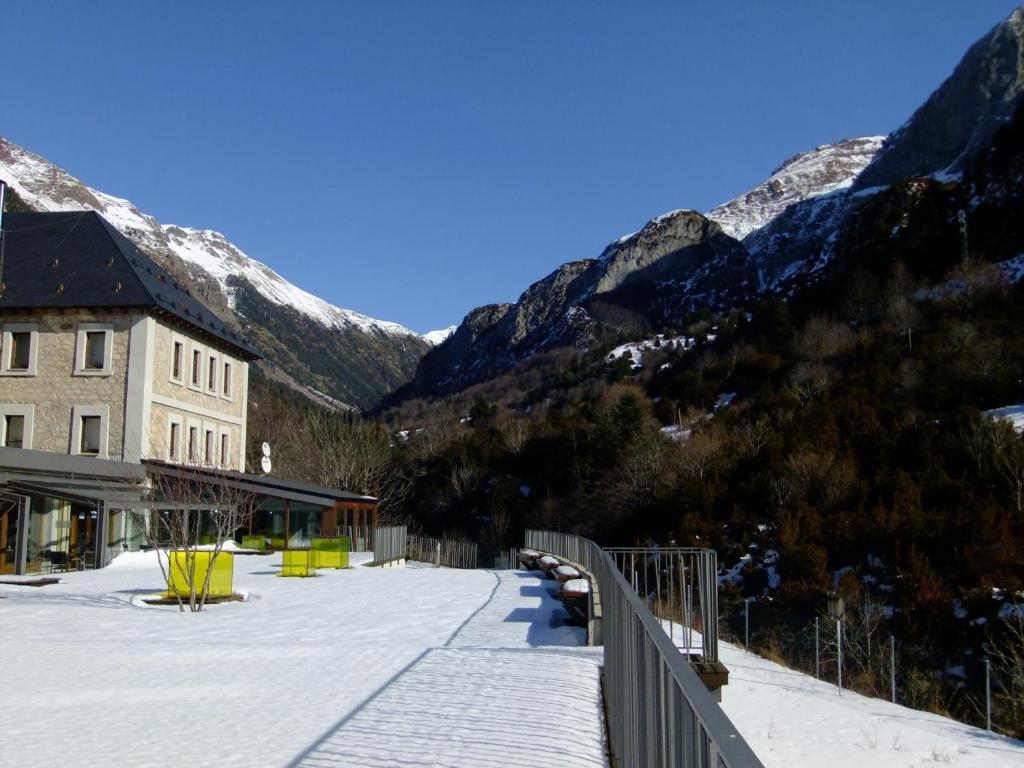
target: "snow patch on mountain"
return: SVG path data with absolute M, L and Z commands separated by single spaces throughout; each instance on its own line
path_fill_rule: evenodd
M 143 213 L 132 202 L 93 189 L 59 167 L 0 137 L 0 177 L 32 208 L 40 211 L 95 210 L 145 251 L 160 256 L 174 255 L 195 269 L 191 276 L 214 280 L 224 293 L 230 307 L 234 309 L 234 292 L 229 283 L 229 278 L 245 280 L 269 301 L 282 306 L 288 306 L 331 329 L 343 330 L 354 329 L 393 335 L 416 336 L 415 332 L 399 324 L 375 319 L 351 310 L 340 308 L 292 284 L 266 265 L 247 256 L 219 232 L 162 224 L 153 216 Z
M 726 233 L 740 240 L 769 223 L 793 204 L 851 186 L 855 178 L 869 163 L 882 146 L 885 136 L 868 136 L 818 146 L 813 150 L 796 155 L 785 162 L 763 182 L 746 193 L 712 209 L 705 215 L 718 223 Z
M 421 335 L 422 339 L 433 346 L 440 344 L 453 334 L 459 326 L 457 325 L 452 325 L 444 329 L 431 331 Z

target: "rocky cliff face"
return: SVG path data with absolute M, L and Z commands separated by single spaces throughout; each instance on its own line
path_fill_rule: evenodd
M 673 322 L 701 307 L 726 305 L 739 299 L 752 285 L 756 276 L 743 245 L 723 232 L 718 224 L 693 211 L 679 210 L 655 218 L 637 232 L 611 243 L 597 259 L 568 262 L 528 288 L 515 304 L 486 307 L 472 311 L 454 335 L 423 357 L 414 381 L 414 391 L 423 395 L 451 392 L 499 374 L 537 352 L 558 347 L 587 348 L 604 335 L 618 333 L 624 321 Z
M 249 257 L 218 232 L 162 224 L 129 202 L 91 188 L 62 169 L 0 137 L 0 179 L 7 182 L 23 204 L 33 211 L 96 210 L 174 275 L 223 320 L 250 336 L 267 358 L 263 364 L 268 375 L 298 388 L 324 404 L 366 407 L 412 378 L 417 362 L 430 345 L 416 333 L 395 323 L 377 320 L 331 304 L 291 284 L 267 266 Z
M 885 136 L 867 136 L 823 145 L 788 159 L 763 182 L 746 193 L 718 206 L 707 213 L 707 217 L 717 222 L 727 234 L 742 240 L 769 224 L 792 206 L 850 187 L 854 180 L 872 160 L 881 147 Z
M 971 47 L 951 75 L 912 116 L 904 125 L 891 134 L 874 160 L 857 179 L 855 189 L 860 190 L 892 184 L 906 177 L 936 174 L 956 175 L 962 172 L 979 150 L 989 145 L 996 131 L 1014 111 L 1024 85 L 1024 8 L 1018 8 L 1009 17 Z

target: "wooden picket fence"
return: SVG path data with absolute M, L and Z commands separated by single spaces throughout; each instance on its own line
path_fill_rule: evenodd
M 478 545 L 473 542 L 448 538 L 439 538 L 409 534 L 407 542 L 407 560 L 434 564 L 435 566 L 465 569 L 477 569 L 478 555 Z

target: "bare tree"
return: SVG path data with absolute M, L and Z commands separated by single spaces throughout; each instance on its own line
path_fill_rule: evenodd
M 642 506 L 655 498 L 666 481 L 666 471 L 673 444 L 655 428 L 648 428 L 639 433 L 627 452 L 620 466 L 620 475 L 627 490 L 627 503 L 631 506 Z
M 305 465 L 297 472 L 299 477 L 326 487 L 338 488 L 376 497 L 380 500 L 381 511 L 387 513 L 399 507 L 411 491 L 411 481 L 402 470 L 391 436 L 381 424 L 368 421 L 350 413 L 336 413 L 319 410 L 309 412 L 301 424 L 304 446 Z
M 1018 513 L 1024 512 L 1024 437 L 1017 434 L 1009 424 L 1000 419 L 991 424 L 989 430 L 993 453 L 993 457 L 996 468 L 1006 484 L 1009 496 Z
M 698 429 L 694 429 L 688 439 L 679 443 L 679 461 L 683 473 L 688 476 L 704 479 L 710 472 L 715 462 L 725 447 L 726 443 L 725 439 L 712 421 Z
M 214 566 L 225 545 L 258 507 L 258 499 L 254 494 L 239 489 L 225 470 L 183 466 L 150 473 L 151 486 L 148 498 L 125 510 L 133 526 L 142 533 L 147 543 L 156 553 L 162 576 L 170 588 L 172 580 L 171 552 L 181 552 L 184 559 L 184 573 L 188 588 L 187 598 L 182 596 L 180 589 L 172 589 L 180 610 L 202 611 L 208 601 Z M 200 551 L 209 552 L 208 567 L 202 579 L 197 583 L 196 574 Z
M 908 350 L 913 351 L 913 330 L 919 322 L 919 313 L 913 299 L 913 285 L 909 273 L 902 264 L 897 264 L 887 286 L 885 314 L 887 320 L 898 333 L 906 336 Z
M 1024 606 L 1013 604 L 1008 616 L 1003 623 L 1004 633 L 997 639 L 989 638 L 989 649 L 998 686 L 995 696 L 999 708 L 1003 713 L 1002 721 L 1005 729 L 1018 736 L 1024 734 Z
M 503 446 L 510 454 L 517 455 L 524 449 L 529 436 L 529 424 L 524 418 L 509 414 L 502 422 L 499 428 L 499 432 Z
M 452 467 L 449 476 L 450 483 L 457 498 L 462 499 L 469 495 L 472 491 L 476 484 L 478 471 L 474 465 L 464 461 Z
M 754 419 L 746 418 L 739 423 L 735 429 L 736 434 L 742 444 L 752 456 L 757 456 L 770 439 L 771 435 L 771 427 L 770 420 L 764 413 Z

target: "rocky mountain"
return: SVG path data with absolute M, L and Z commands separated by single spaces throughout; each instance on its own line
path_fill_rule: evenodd
M 969 230 L 984 225 L 984 234 L 971 239 L 990 260 L 1014 264 L 1024 250 L 1019 216 L 1023 175 L 1018 172 L 1024 66 L 1024 9 L 1019 9 L 970 49 L 952 75 L 902 127 L 888 137 L 869 136 L 823 145 L 787 160 L 759 186 L 705 214 L 680 209 L 651 220 L 644 228 L 609 245 L 599 259 L 569 262 L 526 290 L 515 304 L 485 307 L 471 312 L 452 336 L 427 354 L 419 365 L 411 390 L 418 395 L 446 394 L 494 376 L 539 351 L 561 346 L 588 347 L 604 336 L 679 323 L 698 312 L 739 305 L 770 292 L 787 295 L 822 280 L 827 274 L 869 266 L 880 272 L 900 258 L 931 274 L 949 267 L 960 254 L 959 210 L 965 210 Z
M 885 136 L 868 136 L 822 145 L 788 159 L 763 182 L 746 193 L 718 206 L 707 213 L 707 217 L 719 223 L 726 233 L 740 240 L 767 225 L 795 204 L 850 187 L 855 179 L 872 160 L 884 142 Z
M 528 288 L 514 304 L 491 305 L 471 311 L 450 338 L 427 354 L 417 369 L 412 390 L 424 394 L 443 394 L 495 376 L 541 350 L 568 346 L 587 348 L 604 335 L 617 333 L 626 323 L 672 324 L 700 308 L 728 306 L 753 288 L 757 277 L 744 247 L 717 224 L 694 210 L 677 210 L 652 219 L 641 230 L 612 242 L 597 259 L 570 261 Z
M 246 334 L 267 357 L 262 364 L 266 373 L 308 393 L 314 399 L 333 406 L 365 407 L 410 379 L 419 359 L 431 343 L 399 324 L 378 320 L 331 304 L 290 283 L 266 265 L 247 256 L 219 232 L 163 224 L 130 202 L 91 188 L 61 168 L 0 137 L 0 179 L 6 182 L 26 207 L 37 211 L 96 210 L 185 284 L 221 318 Z
M 862 190 L 889 185 L 907 177 L 934 175 L 946 177 L 959 175 L 969 164 L 971 159 L 990 144 L 995 133 L 1014 112 L 1024 85 L 1024 7 L 1018 9 L 970 48 L 950 76 L 905 123 L 887 138 L 883 148 L 856 181 L 855 190 Z

